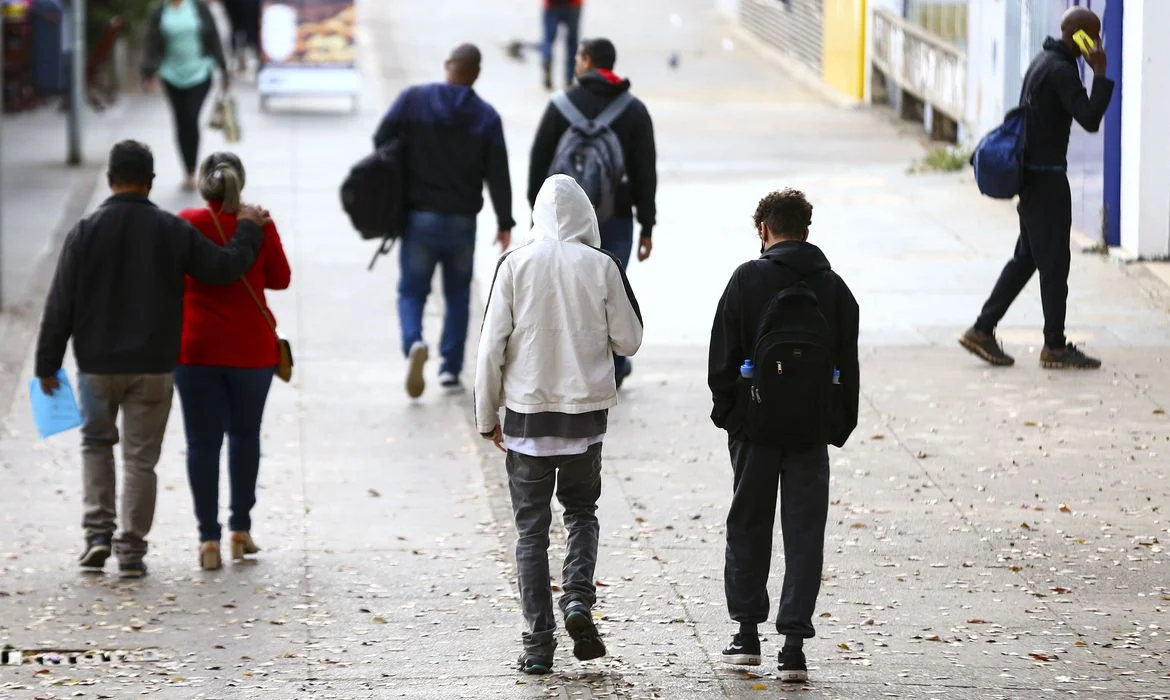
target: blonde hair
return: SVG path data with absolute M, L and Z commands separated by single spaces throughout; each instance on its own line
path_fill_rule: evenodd
M 207 201 L 222 201 L 224 212 L 232 214 L 238 213 L 241 203 L 241 193 L 245 183 L 244 168 L 238 156 L 229 152 L 217 152 L 208 156 L 201 165 L 199 189 L 201 196 Z

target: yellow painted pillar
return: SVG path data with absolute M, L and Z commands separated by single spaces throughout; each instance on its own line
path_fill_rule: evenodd
M 864 99 L 865 51 L 865 26 L 866 0 L 824 0 L 824 10 L 822 78 L 826 84 L 847 96 L 859 100 Z

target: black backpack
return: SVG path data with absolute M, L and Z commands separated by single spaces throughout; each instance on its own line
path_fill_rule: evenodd
M 748 395 L 745 430 L 750 442 L 781 447 L 808 447 L 828 443 L 832 431 L 835 373 L 837 369 L 834 335 L 821 309 L 816 292 L 801 278 L 781 288 L 766 305 L 760 320 L 751 357 L 755 369 L 751 380 L 741 379 Z
M 377 150 L 354 165 L 341 187 L 340 193 L 342 205 L 352 224 L 363 240 L 381 240 L 382 244 L 370 264 L 371 270 L 378 256 L 388 252 L 405 227 L 406 215 L 405 196 L 404 143 L 401 138 L 394 138 L 380 146 Z

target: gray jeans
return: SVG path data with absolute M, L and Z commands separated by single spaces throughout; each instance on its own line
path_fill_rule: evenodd
M 106 375 L 80 374 L 79 379 L 79 396 L 84 419 L 82 430 L 84 529 L 87 538 L 97 535 L 114 535 L 117 513 L 114 447 L 121 439 L 123 456 L 123 486 L 121 510 L 121 534 L 114 542 L 115 554 L 124 564 L 141 561 L 147 550 L 146 537 L 152 526 L 157 494 L 156 467 L 170 413 L 173 391 L 172 374 Z M 119 410 L 123 415 L 121 437 L 117 425 Z
M 554 493 L 564 508 L 564 522 L 568 537 L 566 558 L 563 564 L 561 609 L 578 600 L 590 608 L 597 602 L 594 575 L 597 556 L 599 529 L 596 511 L 601 492 L 601 444 L 596 444 L 583 454 L 563 457 L 531 457 L 509 450 L 506 460 L 510 491 L 517 531 L 516 556 L 522 609 L 527 625 L 522 637 L 526 653 L 550 659 L 556 647 L 556 622 L 553 609 L 548 551 L 552 518 L 551 501 Z

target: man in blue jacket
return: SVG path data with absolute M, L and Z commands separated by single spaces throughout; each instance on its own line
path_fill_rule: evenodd
M 396 138 L 402 139 L 408 219 L 400 254 L 400 272 L 398 308 L 404 352 L 410 362 L 405 387 L 410 398 L 420 397 L 425 387 L 423 369 L 429 353 L 422 334 L 422 316 L 435 268 L 441 264 L 446 311 L 440 344 L 441 355 L 440 384 L 447 390 L 460 390 L 469 317 L 477 216 L 484 204 L 483 185 L 486 180 L 498 222 L 497 243 L 505 250 L 510 244 L 513 221 L 508 162 L 501 118 L 494 108 L 474 93 L 473 86 L 480 74 L 482 55 L 477 47 L 466 43 L 456 48 L 446 62 L 446 82 L 410 87 L 399 96 L 374 135 L 376 148 Z

